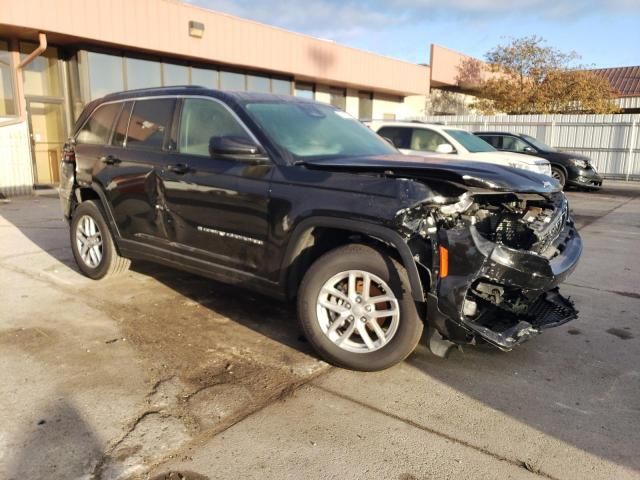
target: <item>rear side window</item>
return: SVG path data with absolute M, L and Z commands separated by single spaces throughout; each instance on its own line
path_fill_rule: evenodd
M 170 127 L 176 100 L 170 98 L 156 99 L 135 101 L 127 133 L 126 144 L 127 148 L 131 148 L 151 150 L 162 150 L 167 135 Z
M 412 131 L 410 150 L 429 152 L 436 152 L 437 147 L 442 144 L 450 144 L 443 136 L 436 132 L 428 129 L 417 129 L 417 128 Z
M 116 116 L 122 107 L 122 103 L 114 103 L 100 106 L 93 112 L 91 116 L 78 133 L 76 137 L 76 144 L 102 145 L 108 143 L 110 132 Z
M 132 102 L 128 102 L 124 104 L 121 112 L 115 127 L 112 139 L 112 145 L 123 146 L 124 142 L 126 138 L 127 130 L 131 114 Z
M 501 141 L 502 137 L 494 135 L 479 135 L 480 138 L 491 145 L 495 148 L 497 149 L 501 149 L 502 147 L 502 143 Z
M 183 104 L 180 123 L 179 140 L 179 152 L 187 154 L 209 156 L 209 144 L 211 137 L 232 137 L 250 140 L 250 138 L 245 130 L 232 114 L 222 105 L 217 102 L 204 99 L 185 99 Z
M 382 127 L 377 133 L 381 136 L 391 140 L 396 148 L 406 149 L 410 148 L 411 139 L 411 135 L 412 129 L 405 127 Z

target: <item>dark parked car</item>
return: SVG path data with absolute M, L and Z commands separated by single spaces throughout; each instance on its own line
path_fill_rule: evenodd
M 591 189 L 598 189 L 602 186 L 603 178 L 595 169 L 588 157 L 573 153 L 558 151 L 529 135 L 504 132 L 473 132 L 498 150 L 529 154 L 544 158 L 550 162 L 552 169 L 552 176 L 562 185 Z
M 573 304 L 558 293 L 558 285 L 575 269 L 583 247 L 559 184 L 547 176 L 502 166 L 461 161 L 453 162 L 405 156 L 363 125 L 335 107 L 293 97 L 215 91 L 197 87 L 174 87 L 113 94 L 88 104 L 80 117 L 61 164 L 61 202 L 70 226 L 71 246 L 80 270 L 95 280 L 127 269 L 130 259 L 150 260 L 283 299 L 297 299 L 299 321 L 306 338 L 326 360 L 352 369 L 371 370 L 386 368 L 411 354 L 425 327 L 452 342 L 465 343 L 482 340 L 507 350 L 549 327 L 558 325 L 577 317 Z M 442 339 L 432 336 L 433 344 L 442 346 Z

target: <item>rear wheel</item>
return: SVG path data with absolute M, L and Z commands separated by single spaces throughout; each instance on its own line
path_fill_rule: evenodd
M 105 220 L 100 205 L 93 201 L 87 201 L 80 204 L 73 213 L 71 224 L 71 244 L 74 257 L 79 268 L 85 275 L 93 279 L 100 279 L 126 271 L 129 267 L 130 260 L 119 256 L 116 250 L 111 233 Z
M 300 287 L 298 298 L 298 314 L 301 327 L 310 343 L 324 359 L 336 365 L 357 370 L 372 371 L 385 369 L 403 360 L 414 350 L 422 334 L 423 324 L 411 295 L 407 273 L 401 264 L 376 249 L 363 245 L 354 244 L 338 248 L 321 257 L 307 272 Z
M 552 167 L 552 172 L 551 176 L 555 179 L 560 183 L 562 187 L 564 187 L 566 183 L 566 176 L 563 170 L 557 167 Z

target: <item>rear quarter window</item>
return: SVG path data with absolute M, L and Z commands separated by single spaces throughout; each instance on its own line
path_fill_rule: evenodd
M 91 115 L 80 130 L 76 136 L 76 144 L 102 145 L 108 143 L 112 127 L 116 116 L 122 107 L 122 103 L 113 103 L 99 106 Z

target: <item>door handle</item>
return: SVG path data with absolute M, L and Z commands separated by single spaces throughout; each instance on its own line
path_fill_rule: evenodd
M 100 161 L 108 165 L 113 165 L 118 164 L 122 161 L 118 158 L 112 155 L 108 155 L 106 156 L 99 157 Z
M 179 163 L 181 164 L 168 165 L 167 169 L 173 173 L 181 175 L 187 173 L 191 170 L 188 165 Z

